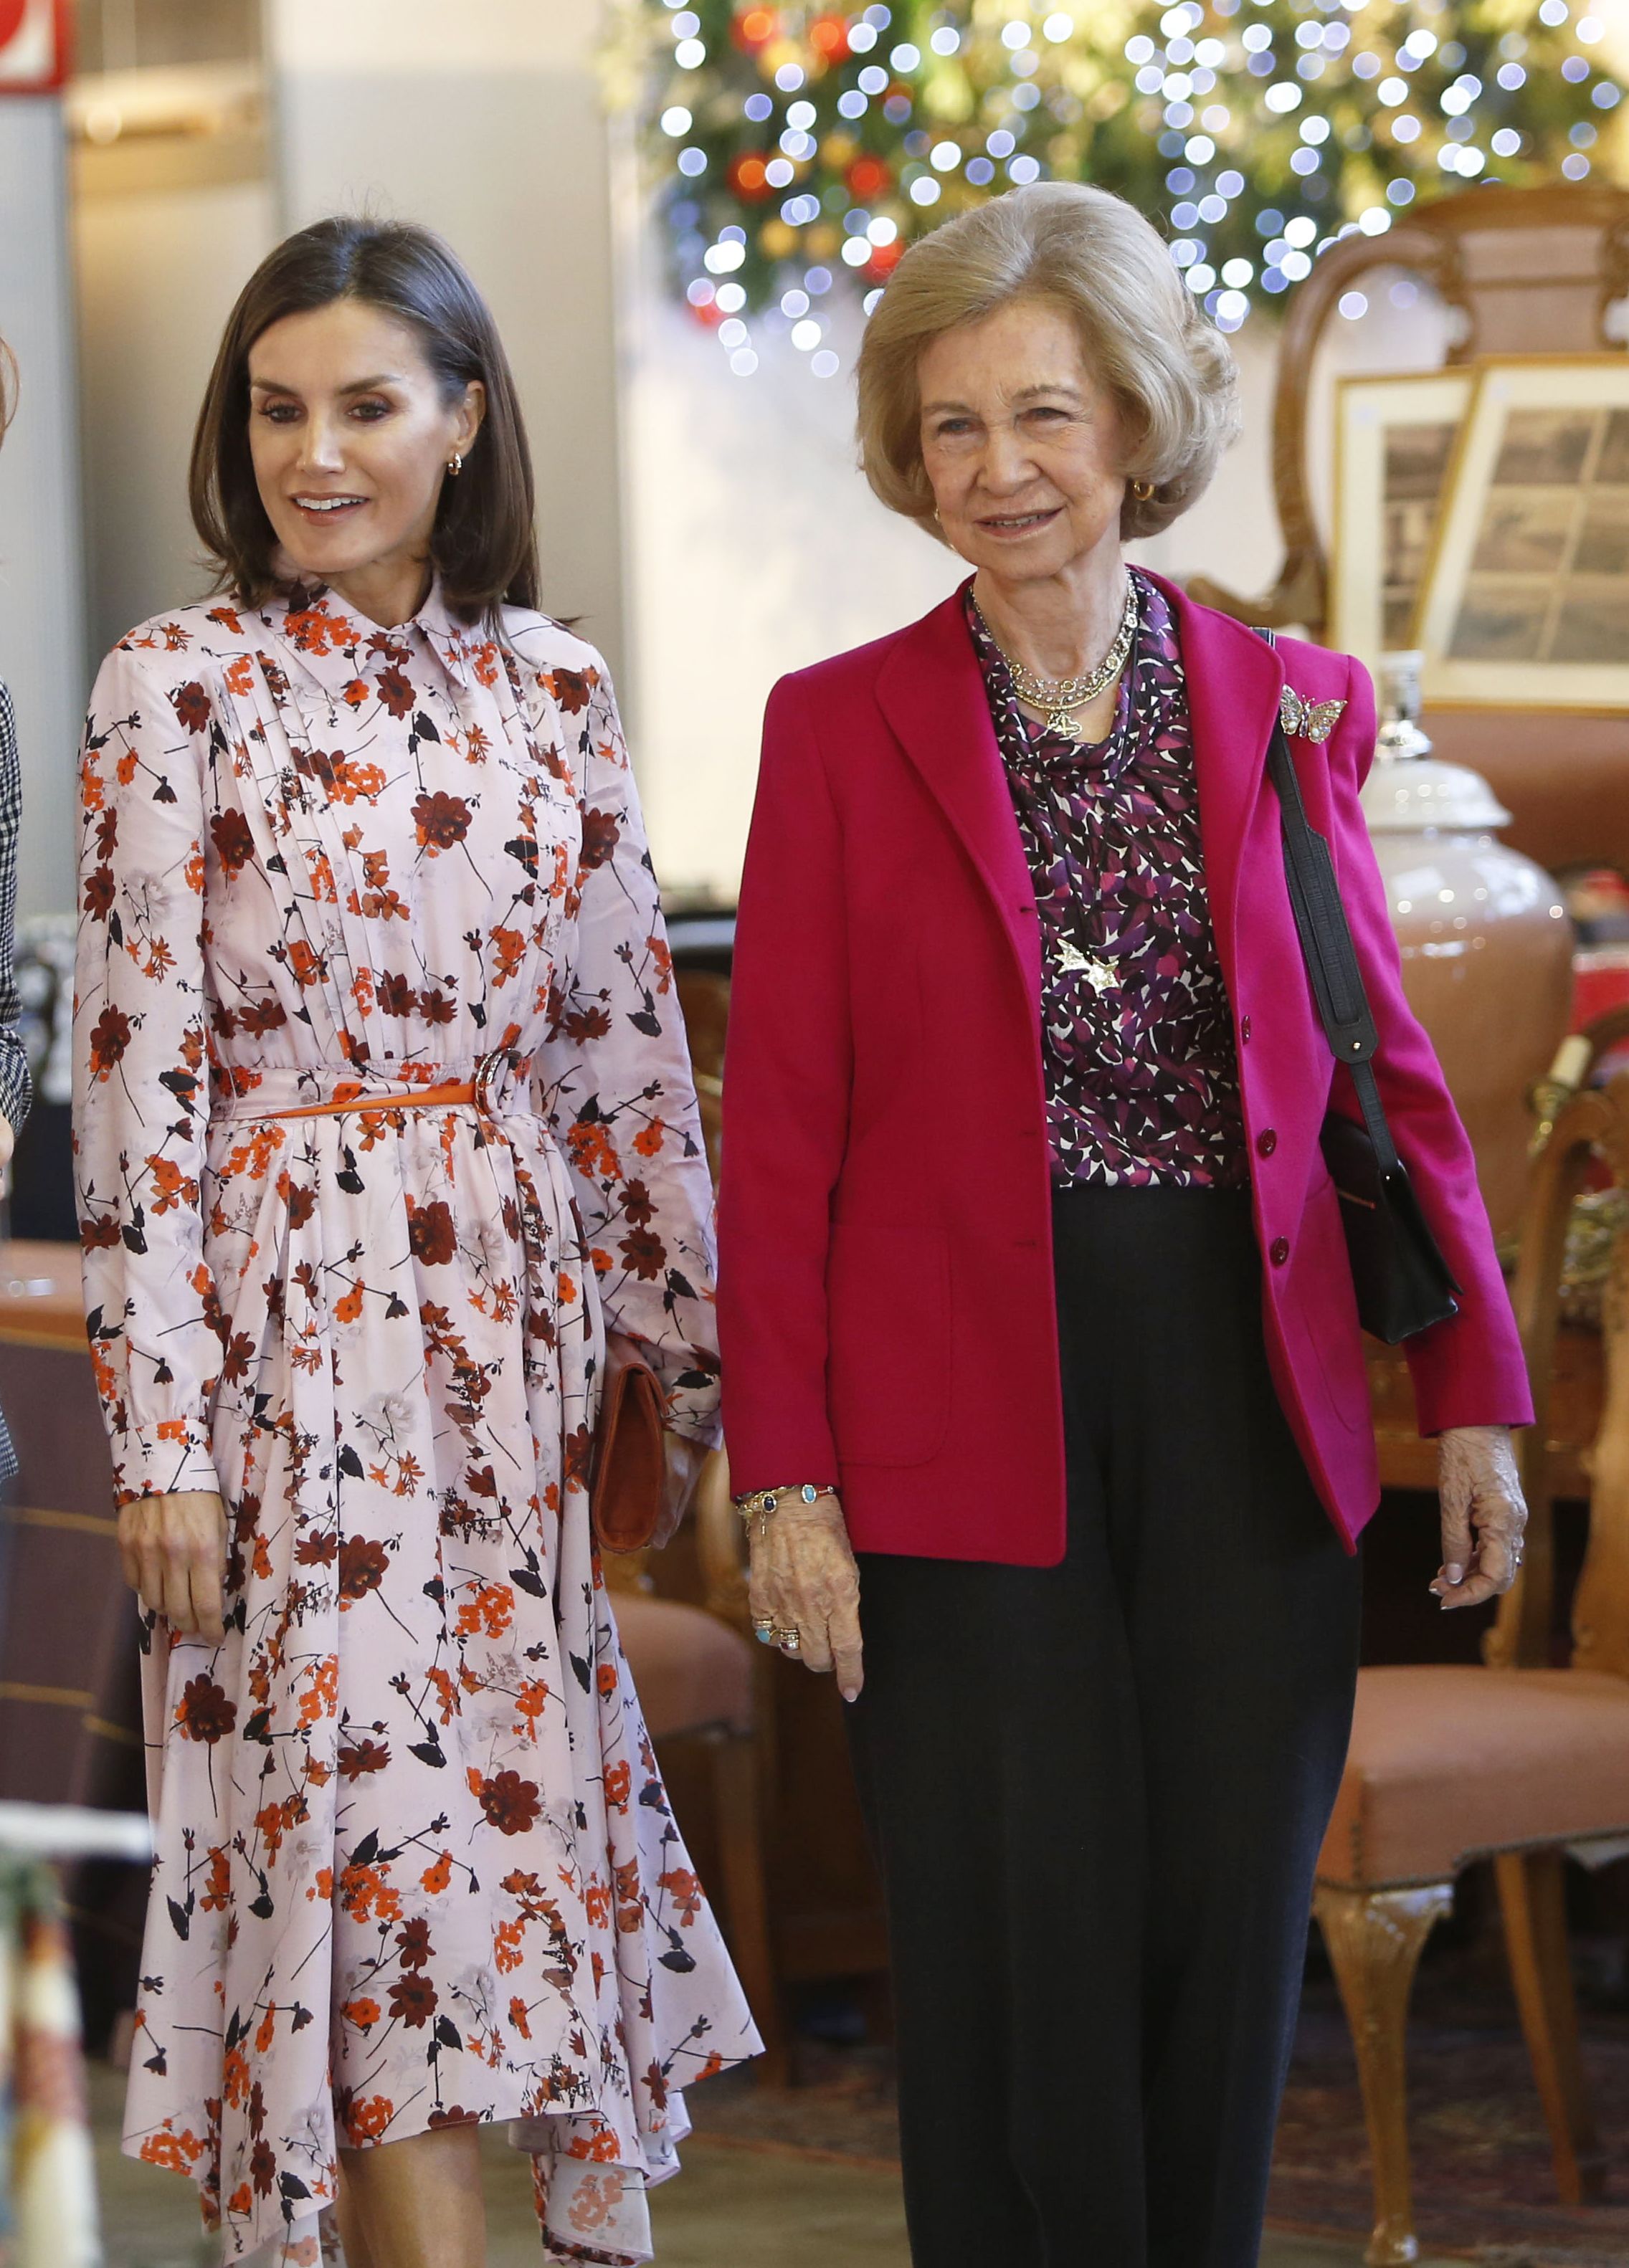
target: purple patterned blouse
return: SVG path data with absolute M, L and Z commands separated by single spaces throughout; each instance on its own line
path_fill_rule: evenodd
M 1105 741 L 1080 745 L 1024 717 L 1005 662 L 967 587 L 963 599 L 1036 893 L 1043 952 L 1043 1042 L 1054 1181 L 1131 1185 L 1242 1186 L 1247 1172 L 1231 1018 L 1208 915 L 1183 656 L 1172 610 L 1159 587 L 1132 569 L 1139 610 L 1132 658 L 1120 684 L 1115 724 Z

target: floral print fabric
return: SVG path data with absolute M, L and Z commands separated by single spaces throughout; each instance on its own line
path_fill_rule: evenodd
M 381 631 L 320 591 L 257 611 L 193 608 L 132 632 L 99 675 L 85 737 L 76 1082 L 77 1168 L 90 1335 L 122 1503 L 144 1492 L 220 1488 L 231 1521 L 225 1644 L 151 1634 L 145 1693 L 158 1830 L 125 2147 L 193 2176 L 228 2257 L 314 2264 L 336 2153 L 468 2118 L 507 2118 L 534 2161 L 546 2258 L 624 2263 L 650 2257 L 645 2184 L 674 2169 L 684 2082 L 756 2051 L 750 2018 L 670 1815 L 591 1546 L 585 1477 L 605 1327 L 643 1341 L 683 1432 L 712 1439 L 716 1395 L 708 1177 L 658 899 L 610 686 L 597 654 L 554 622 L 511 610 L 503 644 L 456 622 L 434 593 L 413 623 Z M 475 1103 L 404 1108 L 404 1092 L 473 1079 Z M 343 1115 L 278 1115 L 341 1101 Z
M 1139 612 L 1132 653 L 1119 686 L 1115 723 L 1103 742 L 1081 745 L 1024 716 L 1004 659 L 967 586 L 963 600 L 1036 897 L 1043 948 L 1043 1046 L 1054 1180 L 1130 1185 L 1241 1186 L 1248 1177 L 1230 1012 L 1209 919 L 1183 657 L 1176 621 L 1159 587 L 1131 569 Z

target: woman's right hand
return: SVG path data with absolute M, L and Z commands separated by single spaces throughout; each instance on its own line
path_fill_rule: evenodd
M 218 1645 L 224 1638 L 224 1592 L 226 1557 L 226 1516 L 223 1499 L 217 1492 L 189 1491 L 141 1497 L 126 1505 L 118 1514 L 118 1540 L 125 1578 L 148 1610 L 164 1618 L 175 1636 L 196 1636 Z
M 755 1514 L 749 1524 L 749 1604 L 756 1629 L 795 1632 L 799 1642 L 791 1655 L 818 1674 L 834 1670 L 844 1700 L 853 1702 L 863 1685 L 859 1573 L 838 1498 L 828 1493 L 810 1505 L 788 1493 L 766 1521 Z

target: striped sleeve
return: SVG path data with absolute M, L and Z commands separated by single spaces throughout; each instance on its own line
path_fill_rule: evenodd
M 27 1118 L 32 1101 L 32 1079 L 19 1027 L 19 1003 L 14 971 L 14 937 L 18 836 L 21 814 L 20 771 L 12 707 L 6 688 L 0 684 L 0 1109 L 16 1134 Z

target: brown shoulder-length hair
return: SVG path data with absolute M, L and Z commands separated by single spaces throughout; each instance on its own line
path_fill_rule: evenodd
M 201 409 L 191 458 L 189 492 L 193 523 L 218 570 L 217 585 L 248 605 L 260 604 L 277 585 L 275 534 L 258 491 L 250 453 L 248 357 L 256 341 L 277 321 L 350 298 L 374 307 L 412 328 L 449 405 L 475 379 L 486 388 L 485 421 L 459 478 L 444 481 L 431 541 L 431 559 L 450 609 L 461 620 L 498 629 L 502 604 L 537 609 L 540 583 L 532 462 L 514 379 L 490 311 L 456 255 L 438 235 L 416 225 L 333 216 L 292 234 L 269 254 L 246 284 L 229 318 Z

